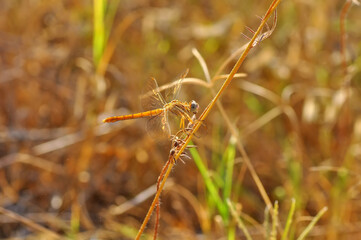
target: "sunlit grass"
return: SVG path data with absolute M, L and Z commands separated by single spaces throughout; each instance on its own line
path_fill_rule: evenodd
M 133 113 L 141 110 L 137 100 L 148 77 L 156 77 L 161 83 L 162 91 L 173 85 L 172 78 L 186 69 L 191 69 L 181 89 L 182 100 L 197 100 L 201 110 L 205 110 L 241 54 L 260 23 L 268 3 L 257 4 L 249 0 L 237 3 L 210 1 L 206 4 L 156 3 L 144 1 L 113 1 L 95 0 L 91 2 L 72 1 L 51 3 L 44 1 L 7 1 L 0 10 L 1 53 L 0 72 L 0 161 L 1 217 L 0 238 L 59 239 L 131 239 L 136 236 L 156 188 L 157 178 L 172 146 L 146 134 L 146 121 L 131 121 L 107 126 L 99 123 L 105 112 Z M 336 6 L 327 1 L 283 1 L 277 9 L 278 21 L 273 33 L 265 26 L 257 42 L 231 83 L 216 102 L 215 107 L 203 121 L 209 134 L 195 138 L 196 147 L 186 150 L 185 165 L 178 161 L 169 172 L 171 186 L 161 194 L 158 239 L 218 238 L 231 239 L 328 239 L 359 238 L 360 168 L 359 164 L 361 131 L 359 81 L 361 62 L 356 1 L 346 0 Z M 154 213 L 150 216 L 141 239 L 153 239 Z M 275 19 L 271 14 L 268 23 L 270 30 Z M 114 209 L 120 210 L 117 214 L 111 214 Z
M 105 48 L 106 48 L 110 33 L 113 25 L 114 19 L 120 0 L 109 1 L 103 0 L 93 0 L 93 17 L 94 15 L 93 22 L 94 26 L 93 39 L 93 61 L 95 66 L 97 67 L 100 61 L 103 56 Z
M 224 222 L 228 222 L 228 212 L 227 207 L 222 199 L 219 194 L 217 186 L 214 182 L 210 176 L 210 172 L 209 170 L 204 163 L 197 150 L 195 149 L 191 149 L 189 150 L 194 161 L 197 166 L 200 173 L 202 177 L 207 190 L 211 198 L 215 203 L 217 209 L 221 215 Z
M 93 60 L 96 66 L 99 62 L 101 57 L 102 57 L 106 42 L 105 17 L 105 13 L 107 5 L 107 1 L 103 0 L 94 0 L 94 24 L 93 45 Z

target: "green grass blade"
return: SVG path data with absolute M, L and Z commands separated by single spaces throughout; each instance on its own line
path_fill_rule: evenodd
M 298 240 L 303 240 L 308 234 L 312 229 L 317 222 L 328 209 L 329 208 L 325 207 L 323 208 L 319 211 L 319 212 L 312 220 L 309 224 L 297 239 Z
M 277 234 L 278 218 L 278 207 L 279 209 L 278 201 L 276 201 L 274 205 L 274 208 L 272 212 L 272 229 L 270 235 L 270 240 L 276 240 L 277 238 Z
M 285 240 L 288 239 L 288 233 L 293 220 L 293 216 L 295 211 L 296 202 L 295 199 L 292 199 L 290 210 L 288 215 L 286 225 L 283 233 L 282 236 L 281 240 Z
M 106 12 L 105 21 L 105 33 L 104 42 L 107 43 L 109 38 L 110 33 L 113 25 L 115 16 L 120 2 L 120 0 L 113 0 L 108 2 L 108 7 Z
M 227 204 L 233 217 L 236 221 L 238 226 L 244 233 L 247 240 L 252 240 L 252 238 L 243 222 L 240 216 L 239 217 L 233 205 L 230 200 L 231 199 L 227 199 Z
M 224 191 L 223 193 L 224 199 L 230 199 L 232 189 L 233 175 L 233 171 L 235 156 L 236 152 L 235 147 L 235 139 L 232 137 L 231 136 L 230 142 L 226 150 L 226 161 L 225 178 Z
M 196 165 L 197 166 L 206 186 L 207 189 L 209 193 L 215 202 L 216 205 L 218 210 L 221 215 L 223 220 L 226 222 L 228 221 L 228 212 L 227 207 L 222 200 L 219 195 L 217 189 L 210 176 L 208 170 L 204 164 L 196 148 L 191 148 L 190 151 Z M 192 145 L 192 142 L 189 143 Z
M 227 232 L 228 233 L 227 238 L 228 240 L 232 240 L 236 239 L 236 229 L 234 223 L 230 223 L 232 224 L 229 224 Z
M 94 23 L 93 44 L 93 60 L 95 65 L 97 66 L 103 54 L 103 53 L 105 46 L 105 28 L 104 17 L 106 6 L 106 1 L 104 0 L 94 0 L 93 3 L 94 19 Z

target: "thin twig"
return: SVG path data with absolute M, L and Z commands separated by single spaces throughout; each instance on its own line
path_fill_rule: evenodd
M 107 45 L 102 56 L 101 57 L 98 66 L 96 70 L 98 75 L 103 76 L 104 76 L 107 67 L 114 53 L 119 40 L 121 39 L 121 36 L 130 25 L 143 15 L 143 11 L 142 10 L 139 10 L 132 12 L 125 17 L 117 26 L 115 29 L 114 33 L 109 40 Z
M 326 207 L 322 208 L 319 212 L 312 220 L 309 224 L 297 239 L 298 240 L 303 240 L 309 233 L 313 228 L 317 222 L 323 215 L 328 209 L 329 208 Z
M 360 4 L 359 0 L 346 0 L 342 8 L 340 16 L 340 38 L 341 52 L 342 62 L 345 78 L 345 84 L 347 84 L 349 82 L 347 76 L 348 70 L 348 66 L 346 53 L 347 37 L 345 23 L 346 18 L 349 10 L 353 3 L 354 4 L 360 6 Z
M 198 130 L 202 123 L 208 115 L 220 96 L 227 87 L 231 81 L 245 59 L 249 52 L 253 48 L 253 44 L 258 36 L 262 30 L 268 19 L 272 13 L 276 8 L 280 2 L 280 0 L 274 0 L 270 7 L 266 13 L 259 27 L 250 41 L 247 47 L 233 68 L 231 72 L 228 76 L 221 88 L 211 102 L 203 112 L 202 114 L 187 138 L 185 139 L 185 143 L 182 148 L 178 153 L 175 158 L 177 159 L 184 150 L 196 131 Z M 244 157 L 244 160 L 262 196 L 265 201 L 267 206 L 272 210 L 272 205 L 270 200 L 261 182 L 242 145 L 237 141 L 237 146 L 241 153 Z
M 35 167 L 37 167 L 46 171 L 54 173 L 60 175 L 65 175 L 66 173 L 64 167 L 58 164 L 49 161 L 42 158 L 22 153 L 13 153 L 15 154 L 10 154 L 4 157 L 0 158 L 0 169 L 4 168 L 17 162 L 21 162 L 22 163 L 31 165 Z
M 210 83 L 211 81 L 209 70 L 206 63 L 204 59 L 196 48 L 193 48 L 192 51 L 193 55 L 196 57 L 200 64 L 202 68 L 207 82 Z
M 346 34 L 345 25 L 345 21 L 348 11 L 352 4 L 352 0 L 346 0 L 342 8 L 340 16 L 340 40 L 341 50 L 342 64 L 345 77 L 347 74 L 347 69 L 346 50 L 346 38 L 347 38 Z
M 232 55 L 228 57 L 218 69 L 215 74 L 213 80 L 212 78 L 212 82 L 214 81 L 215 77 L 217 77 L 234 58 L 239 55 L 246 49 L 249 44 L 250 43 L 246 44 L 237 49 Z M 252 47 L 254 47 L 267 38 L 272 34 L 276 26 L 277 22 L 277 10 L 275 10 L 274 15 L 273 25 L 272 28 L 262 34 L 256 38 L 256 40 L 253 45 Z M 256 33 L 252 30 L 251 31 L 252 33 Z M 244 35 L 243 32 L 242 35 Z
M 184 140 L 184 142 L 174 157 L 174 160 L 179 159 L 185 149 L 195 133 L 201 126 L 220 96 L 224 91 L 230 83 L 236 73 L 242 64 L 249 52 L 252 48 L 255 41 L 258 35 L 259 35 L 270 16 L 275 10 L 281 0 L 274 0 L 267 11 L 259 27 L 250 41 L 247 47 L 235 65 L 220 89 L 216 95 L 205 109 L 199 118 L 199 120 L 195 122 L 194 126 L 192 127 Z M 138 240 L 143 232 L 153 210 L 158 201 L 161 192 L 169 175 L 174 164 L 175 161 L 171 161 L 168 167 L 167 171 L 164 176 L 162 182 L 156 195 L 152 203 L 135 239 Z M 272 205 L 264 188 L 259 178 L 256 173 L 254 168 L 246 154 L 243 146 L 238 146 L 241 151 L 242 156 L 243 154 L 246 163 L 258 187 L 263 198 L 266 202 L 267 206 L 272 210 Z
M 174 157 L 173 156 L 169 156 L 168 162 L 170 162 L 166 172 L 164 175 L 163 179 L 155 196 L 152 203 L 142 224 L 135 239 L 138 240 L 139 240 L 142 233 L 143 233 L 146 226 L 155 207 L 158 202 L 159 198 L 160 195 L 163 189 L 167 179 L 173 167 L 174 163 L 175 162 L 170 159 Z
M 61 236 L 54 232 L 38 224 L 31 220 L 13 212 L 6 209 L 2 207 L 0 207 L 0 213 L 1 213 L 27 226 L 31 229 L 38 232 L 41 232 L 48 235 L 48 236 L 52 238 L 59 239 L 61 238 Z
M 138 194 L 133 198 L 117 206 L 113 206 L 105 213 L 114 216 L 123 214 L 127 211 L 138 205 L 154 195 L 157 191 L 157 187 L 156 185 L 152 185 Z M 172 187 L 174 183 L 173 181 L 168 180 L 168 181 L 165 187 Z
M 160 213 L 160 203 L 159 198 L 157 203 L 156 210 L 156 218 L 154 230 L 154 235 L 153 239 L 156 240 L 158 232 L 159 225 Z M 163 178 L 166 171 L 170 163 L 170 157 L 163 167 L 157 181 L 157 193 L 159 190 L 160 183 Z

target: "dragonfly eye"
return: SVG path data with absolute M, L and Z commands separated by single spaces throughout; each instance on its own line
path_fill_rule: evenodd
M 199 104 L 193 100 L 192 101 L 190 107 L 190 112 L 193 112 L 191 113 L 196 114 L 197 113 L 199 108 Z

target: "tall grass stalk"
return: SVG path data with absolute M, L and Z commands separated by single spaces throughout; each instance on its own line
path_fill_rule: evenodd
M 235 138 L 232 136 L 230 140 L 230 142 L 227 148 L 225 153 L 226 155 L 226 163 L 225 176 L 225 180 L 223 196 L 224 199 L 230 199 L 231 197 L 232 188 L 233 176 L 233 171 L 235 156 L 236 152 L 235 147 Z
M 240 57 L 233 68 L 231 72 L 216 95 L 209 104 L 195 123 L 193 127 L 190 131 L 188 136 L 184 139 L 184 143 L 174 157 L 175 160 L 178 160 L 190 142 L 194 135 L 201 126 L 210 112 L 221 95 L 225 90 L 232 80 L 234 76 L 237 72 L 250 51 L 254 46 L 255 41 L 262 31 L 268 20 L 273 12 L 275 11 L 281 0 L 274 0 L 271 4 L 269 8 L 266 13 L 262 19 L 261 23 L 258 28 L 255 32 L 253 37 L 249 42 L 245 50 Z M 174 164 L 172 160 L 169 166 L 160 185 L 159 190 L 156 195 L 152 203 L 137 235 L 135 239 L 139 239 L 144 230 L 146 225 L 149 220 L 150 216 L 153 211 L 155 206 L 164 187 L 166 181 L 169 175 Z M 261 194 L 263 198 L 269 199 L 258 176 L 256 182 L 257 186 L 262 189 Z M 252 175 L 256 175 L 255 170 L 248 158 L 245 161 Z M 242 154 L 246 155 L 243 146 L 238 146 L 243 149 Z M 271 203 L 269 207 L 272 207 Z
M 271 230 L 270 225 L 270 210 L 268 206 L 267 205 L 264 211 L 264 221 L 263 226 L 265 230 L 265 239 L 270 239 L 270 234 Z
M 113 24 L 115 16 L 120 0 L 114 0 L 110 1 L 102 0 L 93 0 L 94 30 L 93 35 L 93 60 L 94 64 L 98 69 L 98 65 L 99 65 L 105 51 L 109 37 Z
M 281 240 L 285 240 L 288 239 L 288 235 L 291 225 L 293 221 L 293 218 L 295 210 L 296 203 L 295 199 L 292 199 L 291 204 L 290 210 L 287 218 L 286 225 L 283 232 Z
M 159 188 L 148 211 L 146 216 L 135 238 L 137 240 L 139 240 L 148 222 L 153 211 L 157 204 L 158 204 L 160 195 L 163 189 L 167 179 L 174 165 L 173 156 L 169 156 L 169 160 L 168 158 L 169 163 L 168 167 L 159 186 Z
M 344 75 L 347 76 L 347 69 L 348 63 L 347 65 L 346 43 L 347 39 L 346 34 L 345 20 L 348 12 L 353 2 L 352 0 L 346 0 L 342 8 L 340 16 L 340 47 L 342 60 L 342 64 L 344 72 Z
M 207 168 L 204 164 L 198 152 L 195 148 L 193 148 L 189 150 L 193 158 L 195 163 L 198 168 L 201 175 L 205 183 L 207 189 L 211 197 L 215 203 L 218 210 L 222 217 L 222 220 L 226 222 L 228 221 L 228 214 L 227 207 L 222 200 L 218 194 L 217 188 L 213 181 L 212 180 L 209 174 L 209 170 Z
M 238 138 L 238 133 L 236 129 L 231 122 L 226 113 L 221 103 L 217 101 L 220 95 L 225 89 L 233 78 L 242 63 L 250 50 L 262 40 L 259 35 L 262 31 L 263 27 L 267 24 L 267 21 L 273 12 L 276 14 L 276 9 L 281 0 L 278 1 L 274 0 L 270 6 L 264 17 L 260 25 L 253 37 L 245 48 L 240 48 L 244 50 L 241 56 L 238 60 L 231 72 L 228 76 L 220 90 L 216 95 L 214 91 L 211 87 L 211 92 L 213 96 L 213 99 L 206 109 L 205 109 L 200 118 L 200 122 L 202 122 L 208 114 L 210 110 L 214 105 L 216 103 L 228 127 L 233 135 L 237 137 L 236 145 L 241 154 L 244 159 L 245 163 L 249 170 L 257 186 L 264 201 L 268 207 L 272 210 L 272 204 L 255 170 L 248 157 L 242 144 Z M 203 66 L 206 66 L 202 57 L 197 52 L 193 50 L 193 54 L 196 56 L 205 72 L 205 76 L 207 77 L 207 69 Z M 273 32 L 277 18 L 275 14 L 274 25 L 269 33 L 265 38 L 269 37 L 269 34 Z M 191 138 L 193 133 L 199 129 L 200 123 L 193 130 L 195 131 L 188 137 Z M 226 66 L 222 66 L 217 72 L 218 73 Z M 258 43 L 254 44 L 256 40 Z M 213 81 L 214 79 L 210 80 Z M 182 152 L 183 150 L 179 151 Z
M 305 239 L 305 238 L 309 233 L 315 225 L 317 222 L 323 215 L 328 209 L 329 208 L 326 207 L 322 208 L 319 212 L 312 220 L 309 224 L 297 239 L 297 240 L 301 240 Z
M 278 207 L 279 209 L 278 201 L 276 201 L 274 205 L 274 210 L 272 216 L 272 227 L 270 235 L 270 240 L 275 240 L 277 239 L 277 235 L 278 219 Z
M 252 240 L 252 238 L 247 229 L 241 218 L 237 213 L 233 205 L 230 200 L 231 199 L 227 199 L 227 204 L 233 217 L 236 221 L 238 226 L 244 233 L 247 240 Z
M 103 54 L 103 53 L 105 46 L 105 37 L 106 39 L 105 30 L 105 24 L 104 17 L 107 1 L 103 0 L 94 0 L 93 3 L 94 19 L 94 23 L 93 44 L 93 61 L 95 65 L 96 66 L 97 66 Z

